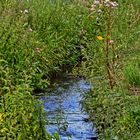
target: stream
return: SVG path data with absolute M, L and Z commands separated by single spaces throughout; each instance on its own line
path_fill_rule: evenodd
M 83 79 L 63 79 L 63 82 L 61 79 L 55 86 L 55 87 L 50 90 L 49 95 L 48 93 L 42 96 L 41 98 L 43 101 L 45 110 L 47 114 L 47 120 L 49 121 L 49 125 L 46 126 L 46 130 L 50 133 L 52 134 L 55 132 L 59 133 L 60 137 L 61 140 L 97 140 L 97 137 L 96 132 L 91 122 L 88 121 L 88 114 L 82 110 L 82 107 L 80 103 L 82 100 L 82 95 L 87 93 L 90 90 L 91 86 Z

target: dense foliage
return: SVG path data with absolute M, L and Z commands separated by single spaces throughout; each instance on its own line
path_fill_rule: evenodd
M 49 84 L 52 73 L 58 72 L 64 67 L 70 67 L 76 65 L 80 55 L 78 45 L 80 40 L 79 33 L 79 27 L 77 19 L 76 21 L 77 12 L 81 12 L 80 7 L 77 9 L 74 5 L 65 3 L 64 6 L 61 1 L 54 3 L 45 0 L 41 1 L 39 0 L 33 1 L 1 0 L 0 3 L 0 71 L 0 137 L 3 139 L 21 139 L 19 140 L 31 139 L 35 140 L 36 139 L 51 139 L 51 135 L 47 134 L 45 128 L 46 120 L 42 106 L 40 102 L 36 101 L 35 97 L 31 95 L 34 89 L 38 89 L 47 88 Z M 57 133 L 53 136 L 58 139 Z
M 32 96 L 33 90 L 45 88 L 49 86 L 52 75 L 65 69 L 73 68 L 73 73 L 79 75 L 86 77 L 94 86 L 93 88 L 85 97 L 83 105 L 90 115 L 90 120 L 95 122 L 98 134 L 100 139 L 115 140 L 119 139 L 126 140 L 130 139 L 135 140 L 140 139 L 140 83 L 139 63 L 140 27 L 139 21 L 140 19 L 140 0 L 116 0 L 116 2 L 104 0 L 67 1 L 57 0 L 59 1 L 41 0 L 24 0 L 19 1 L 15 0 L 1 0 L 0 3 L 0 139 L 36 140 L 52 139 L 52 137 L 59 139 L 57 134 L 50 136 L 45 129 L 46 120 L 41 102 L 37 100 Z

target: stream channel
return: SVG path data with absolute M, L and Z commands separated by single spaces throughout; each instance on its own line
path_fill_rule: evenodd
M 83 94 L 85 94 L 91 89 L 91 85 L 87 83 L 84 79 L 63 79 L 56 83 L 55 88 L 53 88 L 46 94 L 41 97 L 41 100 L 43 100 L 45 110 L 47 115 L 47 119 L 50 123 L 46 126 L 46 130 L 50 133 L 52 134 L 55 132 L 59 133 L 60 137 L 61 140 L 97 140 L 97 135 L 92 123 L 85 120 L 88 120 L 88 114 L 84 111 L 82 109 L 81 102 L 83 98 Z

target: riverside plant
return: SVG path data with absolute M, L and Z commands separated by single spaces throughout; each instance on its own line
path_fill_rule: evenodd
M 112 10 L 116 9 L 118 7 L 118 3 L 114 1 L 114 2 L 111 0 L 101 0 L 97 1 L 95 0 L 93 4 L 91 9 L 93 12 L 94 13 L 96 12 L 97 13 L 99 17 L 96 18 L 100 18 L 100 15 L 104 14 L 103 15 L 105 16 L 101 16 L 102 20 L 105 21 L 107 17 L 107 25 L 103 25 L 102 29 L 103 27 L 106 28 L 103 26 L 107 26 L 107 30 L 106 37 L 105 36 L 106 41 L 106 45 L 104 46 L 106 46 L 104 50 L 105 54 L 106 67 L 108 76 L 109 86 L 112 89 L 115 83 L 114 72 L 113 67 L 114 69 L 114 64 L 116 60 L 115 59 L 115 54 L 116 54 L 115 50 L 113 46 L 113 42 L 114 42 L 111 38 L 111 16 Z M 104 38 L 101 36 L 97 36 L 97 39 L 100 41 L 104 40 Z M 112 56 L 113 55 L 112 59 L 110 56 Z

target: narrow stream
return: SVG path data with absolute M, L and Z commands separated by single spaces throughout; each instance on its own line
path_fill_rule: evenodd
M 95 131 L 93 128 L 92 123 L 86 121 L 88 118 L 88 116 L 82 109 L 80 102 L 82 99 L 82 95 L 89 91 L 91 87 L 90 85 L 86 83 L 83 79 L 65 79 L 59 83 L 55 86 L 56 88 L 51 90 L 49 96 L 48 93 L 42 97 L 41 97 L 44 102 L 44 106 L 45 110 L 47 113 L 47 118 L 50 124 L 46 126 L 47 131 L 52 134 L 55 132 L 57 132 L 60 134 L 61 140 L 97 140 Z

